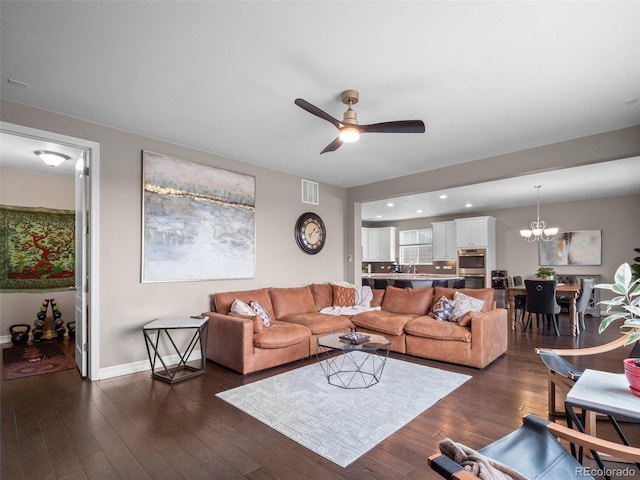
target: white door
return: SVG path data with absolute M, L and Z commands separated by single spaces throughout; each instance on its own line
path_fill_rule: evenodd
M 76 327 L 75 340 L 75 360 L 82 377 L 86 377 L 88 368 L 87 341 L 87 329 L 89 316 L 87 299 L 90 294 L 88 278 L 88 262 L 89 230 L 88 226 L 89 214 L 89 151 L 84 151 L 76 163 L 75 184 L 76 233 L 75 238 L 76 251 L 75 260 L 76 275 L 75 288 L 75 323 Z

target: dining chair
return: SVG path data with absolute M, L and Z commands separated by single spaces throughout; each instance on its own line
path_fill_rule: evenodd
M 571 429 L 566 426 L 529 414 L 523 417 L 522 426 L 503 437 L 477 451 L 450 439 L 444 439 L 439 444 L 441 453 L 432 454 L 427 461 L 434 472 L 447 479 L 462 480 L 504 478 L 523 478 L 555 480 L 592 479 L 591 470 L 580 463 L 581 457 L 575 458 L 564 445 L 568 442 L 573 452 L 576 445 L 588 449 L 593 449 L 633 462 L 640 462 L 640 448 L 609 441 Z
M 524 311 L 526 300 L 526 295 L 514 295 L 514 316 L 513 320 L 514 326 L 517 321 L 518 317 L 518 311 L 522 312 L 521 313 L 521 322 L 523 322 L 524 316 Z M 515 276 L 509 277 L 507 279 L 508 286 L 518 287 L 523 285 L 523 281 L 522 276 Z
M 445 288 L 449 286 L 449 280 L 433 280 L 432 285 L 434 287 L 438 286 L 441 287 L 445 287 Z
M 540 315 L 543 315 L 554 328 L 556 335 L 559 336 L 558 320 L 561 309 L 556 300 L 556 291 L 558 283 L 557 280 L 531 280 L 527 279 L 524 281 L 526 292 L 526 302 L 525 309 L 527 313 L 527 321 L 524 327 L 525 332 L 530 325 L 532 313 L 536 315 L 537 326 L 539 326 Z
M 453 282 L 453 288 L 458 289 L 466 288 L 465 287 L 465 279 L 463 278 L 458 278 L 460 279 L 455 279 Z
M 589 278 L 585 278 L 580 281 L 581 286 L 579 295 L 576 301 L 577 324 L 579 329 L 585 330 L 584 316 L 591 300 L 591 296 L 595 285 L 595 279 Z M 558 304 L 562 307 L 569 308 L 569 298 L 558 298 Z

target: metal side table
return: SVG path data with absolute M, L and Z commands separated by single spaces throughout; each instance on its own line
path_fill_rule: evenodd
M 208 328 L 208 317 L 181 317 L 179 318 L 171 318 L 157 319 L 143 326 L 143 331 L 153 377 L 167 382 L 171 384 L 197 376 L 205 373 L 206 357 L 206 347 Z M 168 354 L 163 357 L 159 350 L 160 341 L 163 336 L 167 339 L 180 360 L 177 365 L 169 364 Z M 193 334 L 187 345 L 181 353 L 172 336 L 172 332 L 178 330 L 193 330 Z M 187 364 L 197 345 L 200 350 L 200 357 L 196 366 Z

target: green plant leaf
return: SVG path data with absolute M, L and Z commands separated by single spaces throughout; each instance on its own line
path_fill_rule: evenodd
M 599 333 L 601 333 L 614 321 L 622 318 L 626 318 L 624 313 L 616 313 L 611 315 L 610 315 L 603 319 L 600 324 L 598 329 Z
M 632 332 L 634 333 L 628 333 L 625 341 L 624 344 L 627 345 L 631 344 L 639 340 L 640 340 L 640 332 L 636 331 Z

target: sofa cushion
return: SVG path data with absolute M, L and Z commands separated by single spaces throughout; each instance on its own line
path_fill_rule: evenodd
M 270 327 L 265 329 L 261 332 L 253 335 L 253 342 L 256 347 L 267 349 L 275 349 L 287 347 L 304 341 L 307 342 L 311 334 L 310 330 L 306 327 L 302 325 L 284 322 L 273 321 Z
M 453 299 L 456 291 L 458 291 L 464 294 L 485 301 L 481 311 L 486 312 L 493 309 L 494 299 L 495 292 L 493 288 L 473 289 L 457 289 L 435 286 L 435 298 L 440 298 L 440 296 L 444 295 L 449 299 Z
M 372 289 L 372 298 L 370 303 L 370 307 L 374 308 L 377 307 L 381 307 L 385 293 L 385 289 Z
M 333 306 L 354 306 L 356 303 L 356 288 L 348 287 L 332 284 Z
M 244 315 L 236 313 L 230 311 L 227 315 L 238 318 L 247 319 L 253 321 L 253 333 L 260 333 L 264 329 L 264 325 L 261 317 L 257 315 Z
M 455 306 L 449 320 L 452 321 L 456 321 L 462 317 L 466 312 L 478 312 L 482 311 L 485 302 L 483 300 L 469 296 L 457 291 L 454 295 Z
M 313 313 L 317 312 L 315 302 L 309 286 L 304 287 L 288 288 L 270 288 L 269 291 L 276 319 L 289 315 L 303 313 Z
M 441 321 L 435 319 L 427 315 L 414 318 L 406 324 L 404 328 L 405 332 L 409 335 L 431 338 L 449 341 L 455 341 L 471 343 L 471 332 L 470 328 L 461 326 L 455 322 Z
M 448 320 L 456 305 L 455 301 L 448 299 L 444 296 L 441 296 L 434 304 L 431 309 L 428 315 L 437 320 L 443 321 Z
M 407 313 L 417 315 L 426 315 L 430 309 L 433 299 L 433 288 L 399 288 L 392 286 L 387 286 L 381 306 L 384 311 L 395 313 Z
M 333 304 L 333 300 L 332 285 L 327 283 L 328 284 L 322 284 L 317 283 L 309 285 L 310 287 L 316 308 L 317 312 L 327 307 L 331 307 Z
M 414 318 L 418 315 L 407 313 L 394 313 L 383 310 L 380 311 L 373 311 L 360 313 L 351 317 L 351 321 L 357 326 L 379 332 L 394 335 L 401 335 L 404 331 L 405 324 Z
M 260 303 L 269 313 L 273 319 L 275 317 L 268 289 L 266 288 L 253 290 L 230 292 L 224 292 L 213 294 L 213 305 L 216 312 L 223 314 L 228 314 L 233 302 L 236 298 L 247 304 L 254 300 Z
M 351 320 L 347 317 L 339 315 L 333 315 L 321 313 L 304 313 L 300 314 L 293 314 L 282 317 L 279 318 L 279 321 L 303 325 L 310 329 L 312 334 L 316 335 L 336 332 L 341 331 L 349 331 L 352 326 Z

